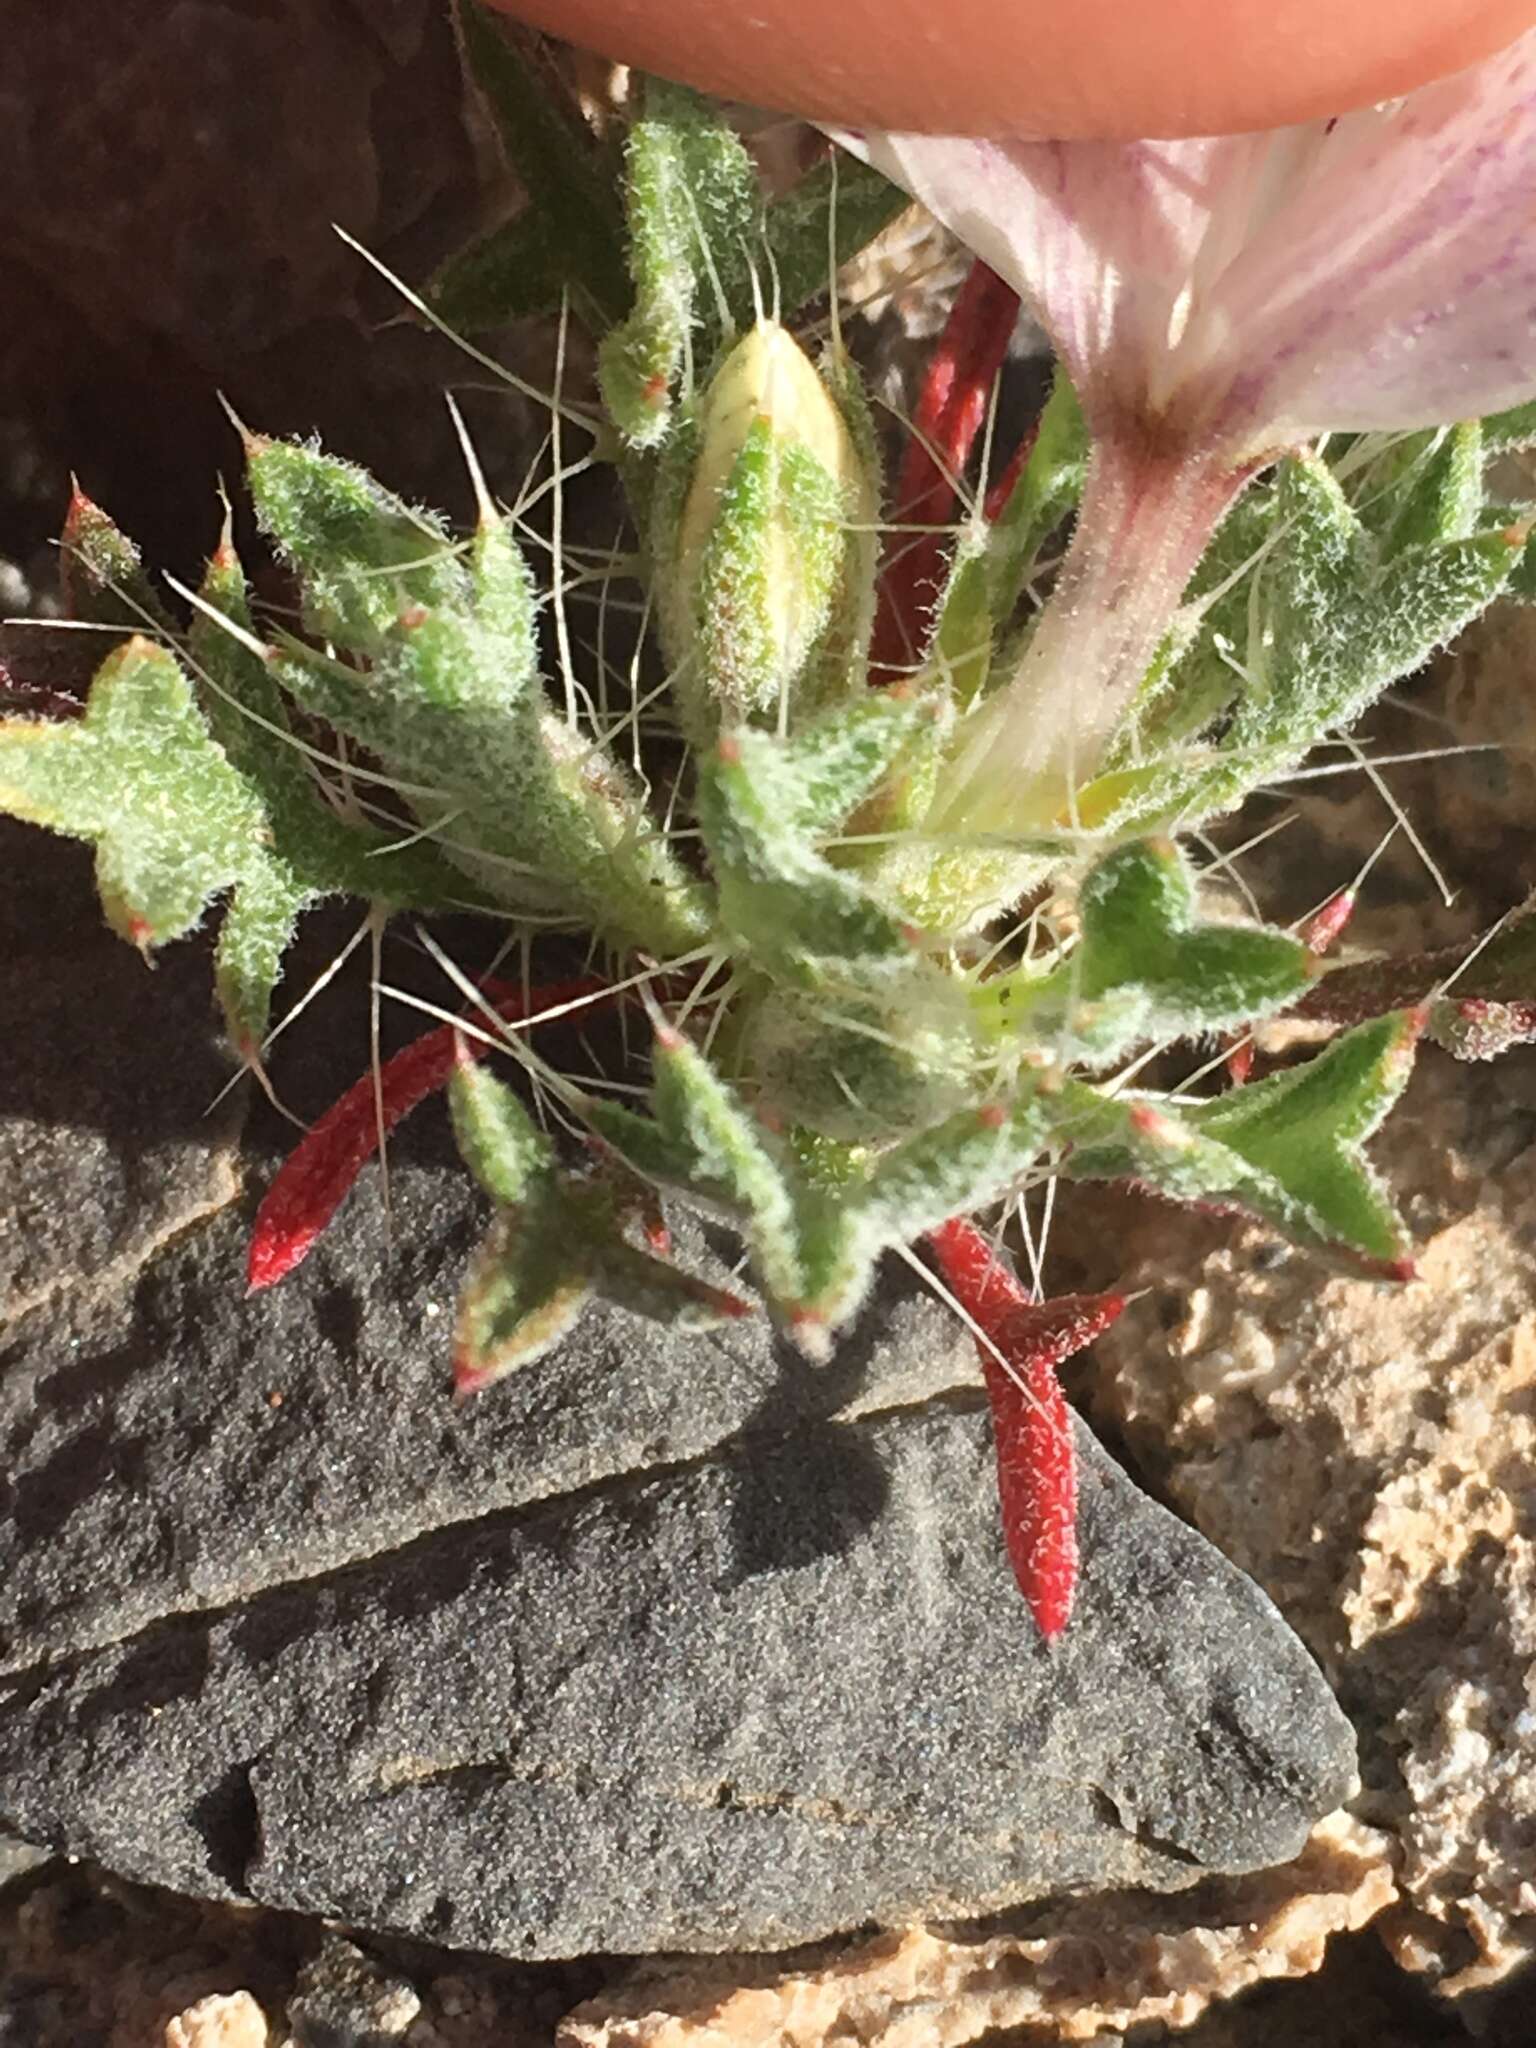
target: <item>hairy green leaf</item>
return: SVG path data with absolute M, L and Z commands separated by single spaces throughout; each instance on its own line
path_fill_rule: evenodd
M 1536 401 L 1529 401 L 1524 404 L 1485 418 L 1480 422 L 1485 447 L 1489 453 L 1517 450 L 1536 444 Z
M 1036 563 L 1041 547 L 1078 501 L 1087 467 L 1088 435 L 1076 394 L 1065 373 L 1058 370 L 1050 397 L 1042 413 L 1033 447 L 1001 514 L 990 530 L 987 547 L 988 604 L 1000 626 L 1005 625 L 1014 611 Z
M 1055 1136 L 1066 1146 L 1058 1170 L 1078 1179 L 1136 1179 L 1177 1200 L 1235 1206 L 1273 1224 L 1295 1241 L 1391 1272 L 1402 1264 L 1407 1234 L 1360 1148 L 1398 1098 L 1409 1074 L 1418 1019 L 1402 1012 L 1361 1026 L 1303 1065 L 1200 1105 L 1154 1105 L 1107 1096 L 1071 1080 L 1049 1099 L 1055 1111 Z
M 571 1244 L 564 1206 L 554 1195 L 543 1195 L 497 1215 L 476 1257 L 460 1297 L 455 1333 L 455 1381 L 460 1393 L 475 1392 L 545 1355 L 569 1332 L 593 1292 L 592 1278 L 579 1246 Z
M 466 1056 L 456 1068 L 449 1086 L 449 1101 L 458 1148 L 482 1188 L 502 1207 L 516 1207 L 537 1190 L 552 1187 L 557 1174 L 553 1146 L 532 1121 L 514 1091 L 479 1063 Z
M 725 737 L 699 768 L 699 815 L 716 880 L 723 923 L 749 955 L 773 972 L 799 982 L 838 972 L 855 976 L 908 962 L 912 956 L 911 938 L 901 923 L 853 876 L 835 868 L 817 851 L 810 835 L 797 823 L 805 784 L 783 748 L 767 735 L 744 728 Z
M 1190 1122 L 1203 1137 L 1215 1139 L 1280 1187 L 1297 1212 L 1284 1226 L 1304 1241 L 1341 1245 L 1388 1264 L 1404 1257 L 1405 1231 L 1380 1183 L 1361 1156 L 1360 1146 L 1377 1129 L 1409 1080 L 1420 1020 L 1415 1013 L 1398 1012 L 1354 1029 L 1306 1063 L 1227 1094 L 1188 1113 Z
M 1079 892 L 1080 941 L 1073 954 L 1045 974 L 1026 968 L 981 983 L 977 1003 L 995 1023 L 1051 1044 L 1059 1057 L 1099 1062 L 1119 1057 L 1139 1043 L 1228 1029 L 1271 1013 L 1304 991 L 1312 977 L 1311 956 L 1303 943 L 1277 931 L 1201 917 L 1194 878 L 1184 857 L 1170 840 L 1143 840 L 1114 849 L 1091 869 Z
M 442 523 L 432 514 L 412 508 L 382 488 L 361 468 L 327 455 L 313 445 L 246 436 L 247 472 L 259 522 L 302 581 L 306 622 L 313 631 L 361 655 L 375 652 L 400 619 L 415 607 L 454 607 L 465 602 L 468 576 Z
M 140 550 L 101 507 L 85 496 L 74 484 L 60 540 L 60 591 L 70 617 L 98 624 L 120 626 L 131 632 L 159 629 L 169 631 L 170 622 L 145 569 Z
M 636 448 L 655 448 L 665 438 L 670 420 L 672 392 L 697 329 L 695 360 L 707 365 L 719 335 L 734 323 L 730 307 L 715 298 L 721 253 L 757 244 L 761 231 L 762 204 L 755 172 L 742 142 L 703 98 L 681 87 L 650 79 L 645 83 L 642 112 L 629 135 L 626 156 L 631 271 L 636 294 L 633 313 L 604 338 L 599 357 L 604 403 L 621 434 Z
M 54 830 L 91 841 L 96 847 L 98 884 L 108 921 L 121 935 L 142 946 L 160 945 L 195 928 L 213 898 L 238 881 L 265 857 L 263 812 L 257 800 L 209 734 L 175 655 L 148 640 L 136 637 L 110 656 L 97 673 L 83 720 L 63 725 L 16 719 L 0 722 L 0 808 Z

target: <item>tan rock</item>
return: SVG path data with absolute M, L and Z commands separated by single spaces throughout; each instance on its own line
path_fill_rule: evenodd
M 239 1990 L 232 1993 L 206 1996 L 170 2020 L 164 2032 L 165 2048 L 267 2048 L 268 2028 L 262 2009 L 249 1991 Z
M 1526 605 L 1506 604 L 1493 607 L 1461 641 L 1443 664 L 1440 680 L 1445 715 L 1459 744 L 1484 745 L 1487 750 L 1475 758 L 1476 781 L 1454 808 L 1453 834 L 1459 850 L 1481 858 L 1514 856 L 1529 882 L 1532 867 L 1530 829 L 1536 810 L 1536 761 L 1528 745 L 1510 744 L 1529 729 L 1531 660 L 1536 646 L 1536 614 Z M 1506 868 L 1499 878 L 1508 888 L 1511 877 Z
M 1211 2006 L 1259 1982 L 1308 1974 L 1319 1967 L 1330 1935 L 1364 1926 L 1395 1898 L 1386 1837 L 1339 1814 L 1321 1824 L 1296 1862 L 1249 1878 L 1215 1880 L 1169 1899 L 1128 1892 L 1034 1908 L 966 1926 L 914 1927 L 800 1958 L 648 1966 L 566 2018 L 557 2035 L 558 2048 L 836 2048 L 957 2048 L 1002 2028 L 1029 2027 L 1031 2041 L 1085 2043 L 1148 2022 L 1186 2028 Z
M 1239 1224 L 1147 1206 L 1116 1212 L 1122 1284 L 1148 1290 L 1100 1345 L 1096 1400 L 1195 1524 L 1264 1585 L 1314 1650 L 1361 1729 L 1372 1817 L 1391 1821 L 1401 1836 L 1406 1910 L 1392 1917 L 1394 1949 L 1407 1964 L 1447 1974 L 1452 1991 L 1496 1982 L 1536 1945 L 1536 1055 L 1514 1054 L 1492 1070 L 1467 1069 L 1427 1052 L 1406 1101 L 1373 1148 L 1419 1239 L 1419 1280 L 1401 1289 L 1343 1277 Z

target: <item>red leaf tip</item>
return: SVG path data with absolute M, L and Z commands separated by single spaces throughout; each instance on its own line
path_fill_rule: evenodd
M 1226 1058 L 1226 1068 L 1230 1082 L 1234 1087 L 1245 1085 L 1251 1077 L 1256 1057 L 1256 1046 L 1251 1038 L 1235 1046 Z
M 1302 930 L 1302 942 L 1313 955 L 1320 956 L 1328 951 L 1349 923 L 1357 904 L 1357 893 L 1352 887 L 1338 892 L 1307 921 Z

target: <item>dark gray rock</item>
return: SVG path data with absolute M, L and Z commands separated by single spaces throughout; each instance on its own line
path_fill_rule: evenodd
M 912 1402 L 976 1376 L 970 1347 L 944 1313 L 909 1282 L 893 1290 L 826 1371 L 809 1367 L 754 1318 L 690 1340 L 616 1312 L 590 1312 L 561 1350 L 461 1410 L 450 1402 L 449 1337 L 459 1277 L 488 1216 L 452 1155 L 440 1105 L 394 1154 L 392 1193 L 396 1246 L 389 1250 L 374 1176 L 359 1188 L 305 1268 L 264 1297 L 242 1299 L 249 1200 L 182 1239 L 116 1292 L 62 1290 L 0 1340 L 0 1670 L 120 1638 L 169 1613 L 233 1604 L 272 1586 L 371 1557 L 463 1520 L 591 1485 L 620 1472 L 694 1458 L 736 1435 L 776 1437 L 795 1420 Z M 728 1269 L 697 1232 L 681 1228 L 679 1246 L 698 1268 L 723 1279 Z
M 329 224 L 338 221 L 373 247 L 409 246 L 435 208 L 454 200 L 461 214 L 472 173 L 462 83 L 445 23 L 431 1 L 280 0 L 256 9 L 226 0 L 128 0 L 90 40 L 78 34 L 85 17 L 69 5 L 7 24 L 7 73 L 0 91 L 0 171 L 7 197 L 4 232 L 14 251 L 109 342 L 126 326 L 198 361 L 234 361 L 300 328 L 319 311 L 351 311 L 363 288 Z M 128 278 L 134 250 L 155 247 L 154 274 L 135 295 Z M 395 155 L 414 143 L 415 176 L 403 174 Z
M 0 1337 L 0 1820 L 28 1838 L 197 1895 L 255 1900 L 519 1956 L 793 1944 L 872 1919 L 968 1915 L 1065 1887 L 1180 1883 L 1287 1858 L 1352 1780 L 1353 1739 L 1314 1667 L 1263 1596 L 1195 1534 L 1146 1500 L 1085 1436 L 1082 1608 L 1061 1645 L 1044 1647 L 1012 1585 L 997 1531 L 988 1426 L 968 1344 L 902 1276 L 827 1370 L 806 1366 L 751 1323 L 683 1342 L 617 1314 L 590 1316 L 562 1350 L 460 1412 L 447 1403 L 447 1329 L 462 1262 L 483 1221 L 436 1111 L 425 1111 L 394 1148 L 395 1250 L 386 1248 L 376 1187 L 361 1187 L 302 1273 L 257 1302 L 241 1301 L 242 1246 L 254 1195 L 104 1273 L 78 1260 Z M 118 1092 L 140 1074 L 118 1040 L 132 1035 L 174 1063 L 184 1023 L 164 968 L 136 985 L 132 1027 L 76 1054 L 113 1186 L 132 1187 L 147 1139 Z M 303 1034 L 276 1077 L 297 1108 L 311 1114 L 354 1075 L 363 1037 L 355 992 L 342 1029 Z M 26 1037 L 10 1033 L 13 1131 L 47 1123 Z M 59 1152 L 17 1143 L 23 1198 L 47 1207 Z M 113 953 L 84 900 L 64 951 Z M 730 1252 L 693 1234 L 686 1250 L 702 1267 Z M 255 1120 L 258 1187 L 275 1126 Z
M 160 1245 L 232 1200 L 237 1192 L 229 1107 L 209 1118 L 209 1108 L 229 1077 L 228 1061 L 215 1047 L 206 963 L 190 948 L 171 953 L 152 982 L 137 954 L 106 931 L 90 888 L 91 858 L 85 850 L 0 819 L 0 953 L 4 984 L 0 1007 L 6 1053 L 0 1065 L 0 1346 L 15 1318 L 67 1290 L 126 1283 Z M 112 1029 L 112 1020 L 130 1015 L 147 994 L 153 999 L 154 1031 Z
M 1259 1591 L 1182 1524 L 1144 1499 L 1084 1434 L 1084 1605 L 1063 1641 L 1047 1649 L 1011 1586 L 996 1526 L 986 1414 L 955 1401 L 860 1423 L 823 1424 L 665 1476 L 613 1482 L 572 1500 L 482 1517 L 325 1580 L 260 1596 L 231 1613 L 167 1622 L 0 1693 L 0 1808 L 28 1833 L 175 1889 L 260 1900 L 512 1955 L 792 1945 L 865 1920 L 971 1914 L 1064 1887 L 1182 1883 L 1285 1859 L 1351 1786 L 1353 1737 L 1310 1661 Z

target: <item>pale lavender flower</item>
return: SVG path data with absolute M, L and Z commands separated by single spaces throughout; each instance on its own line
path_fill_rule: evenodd
M 1018 676 L 977 715 L 940 797 L 937 824 L 1015 830 L 1060 814 L 1100 759 L 1175 613 L 1183 587 L 1230 502 L 1258 469 L 1285 449 L 1329 429 L 1417 429 L 1502 409 L 1536 395 L 1536 31 L 1480 65 L 1380 108 L 1270 133 L 1160 143 L 1026 142 L 872 133 L 844 140 L 926 204 L 1032 304 L 1073 379 L 1096 443 L 1075 540 Z

